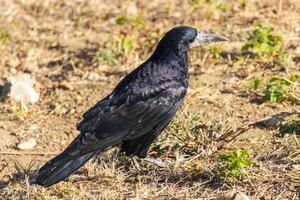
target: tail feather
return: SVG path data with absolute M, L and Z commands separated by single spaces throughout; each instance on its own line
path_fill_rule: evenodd
M 50 161 L 43 166 L 39 171 L 36 181 L 37 184 L 47 187 L 59 182 L 63 180 L 87 162 L 91 157 L 97 153 L 98 152 L 91 152 L 89 153 L 81 156 L 75 159 L 70 160 L 65 158 L 66 159 L 61 160 L 62 155 L 60 155 Z
M 81 134 L 76 138 L 74 140 L 65 151 L 51 160 L 46 163 L 39 171 L 35 183 L 47 187 L 59 182 L 63 180 L 87 162 L 91 157 L 97 153 L 102 151 L 109 147 L 119 144 L 121 141 L 120 137 L 113 138 L 113 137 L 102 140 L 97 139 L 93 133 L 87 133 Z

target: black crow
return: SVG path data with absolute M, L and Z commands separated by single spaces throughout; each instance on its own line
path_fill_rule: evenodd
M 166 127 L 170 122 L 179 108 L 186 94 L 188 86 L 188 49 L 207 43 L 225 41 L 228 39 L 213 33 L 208 33 L 198 32 L 194 28 L 186 26 L 178 26 L 168 31 L 160 41 L 151 57 L 120 81 L 111 94 L 105 97 L 84 113 L 82 121 L 78 124 L 77 129 L 81 132 L 68 147 L 61 154 L 49 161 L 39 170 L 36 183 L 45 186 L 50 186 L 58 182 L 63 180 L 89 160 L 94 155 L 110 147 L 120 145 L 122 151 L 129 155 L 145 158 L 151 144 Z

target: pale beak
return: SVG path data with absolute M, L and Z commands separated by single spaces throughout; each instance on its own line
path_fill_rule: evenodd
M 199 46 L 203 44 L 211 43 L 215 42 L 219 42 L 228 41 L 230 40 L 222 36 L 218 35 L 214 33 L 206 33 L 198 32 L 197 37 L 189 44 L 189 48 L 191 48 Z

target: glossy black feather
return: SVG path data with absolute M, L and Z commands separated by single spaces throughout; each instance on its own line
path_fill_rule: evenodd
M 188 59 L 187 55 L 189 42 L 193 40 L 197 34 L 196 30 L 190 27 L 176 27 L 170 31 L 162 38 L 153 54 L 149 59 L 123 79 L 109 95 L 90 108 L 83 116 L 82 121 L 78 124 L 77 128 L 81 133 L 64 152 L 48 162 L 39 171 L 36 183 L 45 186 L 49 186 L 63 180 L 76 170 L 95 154 L 115 145 L 121 145 L 121 149 L 129 155 L 136 155 L 140 157 L 145 157 L 151 144 L 169 123 L 179 108 L 186 93 L 188 85 Z

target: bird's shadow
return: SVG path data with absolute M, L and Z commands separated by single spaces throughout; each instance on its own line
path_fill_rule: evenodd
M 25 182 L 26 183 L 34 183 L 37 172 L 37 170 L 35 169 L 33 169 L 36 163 L 36 160 L 32 160 L 28 163 L 26 165 L 22 165 L 21 163 L 16 160 L 15 159 L 14 164 L 15 168 L 14 173 L 10 174 L 10 176 L 9 180 L 6 181 L 0 180 L 0 189 L 1 189 L 5 188 L 12 184 Z M 1 171 L 5 169 L 8 165 L 8 162 L 7 165 L 4 166 Z
M 279 130 L 280 133 L 290 133 L 294 131 L 295 130 L 300 130 L 300 122 L 298 121 L 293 121 L 295 122 L 291 124 L 291 123 L 284 124 L 284 121 L 285 123 L 287 117 L 295 115 L 299 115 L 299 112 L 297 111 L 293 111 L 291 112 L 281 112 L 266 118 L 253 122 L 253 123 L 249 125 L 254 128 L 258 128 L 263 129 L 273 127 L 278 127 L 282 130 Z
M 279 136 L 283 137 L 287 134 L 294 134 L 298 136 L 300 136 L 300 121 L 298 120 L 294 120 L 284 123 L 280 124 L 279 129 Z

